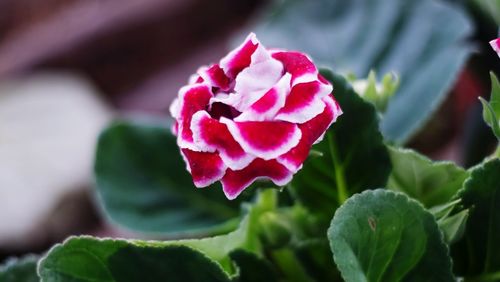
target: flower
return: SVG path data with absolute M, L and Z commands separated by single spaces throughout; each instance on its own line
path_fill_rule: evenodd
M 496 38 L 498 39 L 491 40 L 489 43 L 490 45 L 493 49 L 498 55 L 500 58 L 500 38 Z
M 339 106 L 332 95 L 332 85 L 321 76 L 310 58 L 303 53 L 276 49 L 266 49 L 257 39 L 252 32 L 240 46 L 221 59 L 219 63 L 206 67 L 201 67 L 191 78 L 188 85 L 181 88 L 177 97 L 171 104 L 170 111 L 175 120 L 173 131 L 177 138 L 177 142 L 196 187 L 205 187 L 220 180 L 227 199 L 234 199 L 247 187 L 258 179 L 268 179 L 280 186 L 287 184 L 301 167 L 308 155 L 312 145 L 320 141 L 328 128 L 342 112 Z

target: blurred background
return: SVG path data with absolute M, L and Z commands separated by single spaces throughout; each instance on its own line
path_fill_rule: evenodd
M 318 62 L 341 72 L 353 72 L 363 79 L 372 67 L 381 75 L 392 70 L 401 75 L 401 87 L 383 120 L 382 129 L 387 138 L 414 148 L 436 160 L 451 160 L 467 167 L 476 163 L 494 147 L 495 139 L 483 123 L 478 96 L 489 97 L 489 70 L 499 71 L 499 59 L 488 45 L 488 41 L 497 37 L 500 1 L 494 0 L 447 1 L 429 0 L 424 1 L 376 0 L 339 1 L 305 0 L 274 1 L 258 0 L 182 0 L 0 0 L 0 264 L 6 257 L 32 253 L 42 253 L 52 245 L 73 234 L 128 237 L 138 235 L 111 225 L 102 216 L 94 198 L 92 170 L 96 140 L 99 133 L 111 120 L 119 116 L 138 114 L 166 116 L 169 104 L 179 89 L 199 66 L 217 61 L 240 39 L 253 29 L 267 46 L 292 48 L 307 52 Z M 419 103 L 426 108 L 426 113 L 405 118 L 394 109 L 418 108 Z M 406 120 L 402 126 L 391 121 Z M 412 129 L 396 131 L 397 126 Z

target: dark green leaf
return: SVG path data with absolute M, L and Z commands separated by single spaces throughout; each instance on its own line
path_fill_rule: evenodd
M 334 262 L 327 238 L 326 239 L 323 234 L 323 238 L 311 239 L 300 242 L 294 246 L 294 250 L 299 260 L 310 277 L 314 279 L 314 281 L 341 281 L 340 274 Z
M 458 274 L 465 276 L 476 276 L 478 281 L 498 281 L 500 278 L 500 211 L 500 159 L 494 159 L 473 169 L 470 178 L 465 182 L 464 189 L 460 192 L 459 196 L 462 200 L 463 207 L 470 209 L 470 215 L 468 220 L 464 237 L 461 241 L 453 245 L 452 253 Z
M 230 253 L 230 257 L 234 262 L 238 270 L 238 276 L 235 280 L 235 282 L 260 282 L 264 281 L 269 282 L 279 282 L 277 274 L 269 262 L 263 259 L 258 257 L 253 253 L 248 252 L 243 250 L 236 250 Z
M 263 43 L 269 46 L 299 50 L 308 53 L 319 63 L 332 67 L 337 71 L 341 70 L 352 71 L 359 77 L 365 77 L 372 68 L 381 73 L 395 71 L 401 78 L 400 88 L 389 105 L 381 126 L 382 131 L 387 138 L 401 142 L 407 140 L 429 117 L 443 99 L 454 81 L 471 49 L 463 43 L 471 30 L 471 25 L 464 13 L 447 1 L 425 0 L 402 1 L 398 0 L 319 0 L 315 1 L 303 0 L 280 1 L 274 12 L 256 32 Z
M 291 184 L 292 192 L 305 207 L 324 216 L 325 220 L 330 220 L 337 206 L 345 200 L 349 195 L 367 189 L 373 189 L 385 185 L 391 169 L 390 159 L 381 134 L 378 129 L 378 123 L 377 114 L 373 106 L 358 96 L 344 78 L 325 70 L 321 72 L 334 86 L 334 95 L 344 112 L 331 127 L 327 132 L 324 140 L 313 147 L 314 150 L 324 152 L 322 157 L 310 157 L 305 163 L 302 170 L 295 176 Z
M 452 162 L 435 162 L 412 150 L 390 147 L 389 150 L 393 168 L 386 187 L 392 190 L 403 192 L 422 203 L 429 208 L 434 206 L 446 204 L 459 191 L 463 184 L 469 173 Z
M 434 217 L 417 202 L 400 193 L 380 189 L 372 191 L 366 191 L 351 198 L 338 209 L 332 221 L 328 234 L 335 261 L 345 281 L 441 281 L 454 281 L 451 269 L 451 260 L 448 254 L 448 250 Z
M 5 282 L 35 282 L 39 281 L 37 274 L 37 267 L 38 257 L 31 255 L 18 259 L 9 259 L 4 265 L 0 265 L 0 281 Z
M 132 229 L 150 232 L 205 232 L 231 218 L 238 216 L 240 201 L 227 201 L 218 185 L 202 189 L 195 188 L 189 174 L 186 170 L 174 137 L 166 126 L 159 126 L 121 121 L 113 124 L 103 132 L 99 139 L 96 158 L 95 171 L 98 192 L 105 211 L 113 221 Z
M 131 241 L 107 239 L 103 240 L 87 237 L 74 237 L 60 245 L 56 245 L 40 263 L 39 272 L 43 281 L 64 281 L 125 282 L 129 281 L 138 282 L 177 281 L 230 282 L 229 277 L 218 264 L 200 252 L 188 247 L 179 245 L 157 246 L 149 246 L 145 244 L 138 245 Z

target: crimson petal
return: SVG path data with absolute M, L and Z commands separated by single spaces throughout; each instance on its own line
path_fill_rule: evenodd
M 198 152 L 187 149 L 182 149 L 181 151 L 184 157 L 188 164 L 189 171 L 192 175 L 193 181 L 196 187 L 200 188 L 208 186 L 217 181 L 221 179 L 226 171 L 226 167 L 220 157 L 216 153 L 204 152 Z
M 284 166 L 279 163 L 275 160 L 266 161 L 262 159 L 256 159 L 248 165 L 248 166 L 241 170 L 233 171 L 235 170 L 228 169 L 221 181 L 225 195 L 229 199 L 234 199 L 247 187 L 257 179 L 269 179 L 278 186 L 282 186 L 288 183 L 292 177 L 292 173 Z
M 222 160 L 229 168 L 237 170 L 246 167 L 255 157 L 245 152 L 242 148 L 239 143 L 236 142 L 228 130 L 226 124 L 224 124 L 215 119 L 211 118 L 206 111 L 199 111 L 193 117 L 191 127 L 193 134 L 193 138 L 198 147 L 203 148 L 211 152 L 218 151 Z
M 221 118 L 221 122 L 227 125 L 229 131 L 234 138 L 241 146 L 245 151 L 265 160 L 269 160 L 278 157 L 297 145 L 301 137 L 301 132 L 296 124 L 280 121 L 262 121 L 258 122 L 254 121 L 240 122 L 235 122 L 225 118 Z

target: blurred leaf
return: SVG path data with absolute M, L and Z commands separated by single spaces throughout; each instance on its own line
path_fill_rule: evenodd
M 311 239 L 300 242 L 293 248 L 299 260 L 302 264 L 305 270 L 314 281 L 341 281 L 340 274 L 334 262 L 327 238 L 323 234 L 323 238 Z
M 448 202 L 444 204 L 438 205 L 428 209 L 428 211 L 432 214 L 433 214 L 436 219 L 440 219 L 448 216 L 462 200 L 458 199 L 450 202 Z
M 237 229 L 227 234 L 199 239 L 188 239 L 172 241 L 153 241 L 98 239 L 86 236 L 80 237 L 73 237 L 65 242 L 54 247 L 40 263 L 40 273 L 44 281 L 72 280 L 70 281 L 229 281 L 229 277 L 237 276 L 238 281 L 252 281 L 248 279 L 262 275 L 273 275 L 269 265 L 261 258 L 262 252 L 259 237 L 261 232 L 259 224 L 259 219 L 263 213 L 275 208 L 273 201 L 276 191 L 269 190 L 259 194 L 254 206 L 248 206 L 248 211 Z M 251 273 L 249 267 L 259 266 L 260 273 Z M 236 262 L 236 270 L 233 262 Z
M 167 121 L 163 127 L 144 123 L 119 121 L 113 124 L 101 134 L 98 144 L 95 166 L 95 172 L 98 192 L 105 211 L 113 221 L 134 230 L 153 232 L 187 233 L 206 232 L 212 231 L 225 221 L 239 215 L 240 200 L 228 201 L 223 194 L 221 189 L 216 185 L 202 189 L 195 188 L 177 147 L 175 138 L 166 127 Z
M 483 106 L 483 118 L 486 123 L 492 130 L 496 137 L 500 140 L 500 85 L 497 78 L 493 72 L 490 72 L 491 84 L 491 90 L 490 101 L 488 102 L 481 97 L 479 98 Z
M 344 112 L 327 132 L 323 141 L 313 147 L 314 150 L 324 152 L 322 157 L 308 158 L 303 167 L 294 177 L 291 184 L 292 193 L 306 208 L 319 214 L 327 220 L 331 219 L 337 206 L 351 195 L 366 189 L 374 189 L 385 185 L 391 169 L 390 159 L 381 134 L 378 129 L 378 120 L 376 111 L 373 106 L 358 96 L 344 78 L 325 70 L 321 72 L 334 86 L 334 95 Z
M 500 25 L 500 1 L 498 0 L 471 0 L 470 2 L 474 3 L 475 5 L 479 7 L 481 11 L 493 20 L 494 20 L 497 25 Z
M 0 265 L 0 281 L 5 282 L 38 282 L 39 278 L 37 274 L 37 267 L 38 257 L 33 255 L 29 255 L 22 258 L 16 259 L 9 259 L 4 265 Z
M 438 221 L 438 224 L 443 233 L 445 241 L 449 244 L 451 244 L 459 240 L 463 236 L 469 214 L 469 210 L 466 209 L 456 214 L 449 216 L 447 216 Z
M 452 162 L 435 162 L 412 150 L 392 147 L 389 147 L 389 151 L 393 169 L 391 173 L 386 188 L 396 191 L 404 192 L 409 196 L 419 201 L 429 208 L 434 206 L 446 204 L 459 190 L 462 186 L 469 173 Z
M 188 247 L 179 245 L 161 246 L 150 245 L 146 242 L 139 245 L 132 241 L 105 239 L 98 239 L 90 237 L 72 237 L 62 244 L 59 244 L 52 248 L 45 258 L 40 261 L 39 271 L 43 281 L 71 281 L 120 282 L 135 281 L 147 282 L 168 281 L 172 282 L 197 281 L 203 282 L 214 281 L 230 281 L 229 277 L 218 264 L 200 252 Z
M 442 241 L 442 236 L 434 217 L 417 202 L 400 193 L 380 189 L 372 191 L 366 191 L 351 198 L 338 209 L 332 221 L 328 234 L 335 261 L 343 277 L 347 281 L 455 281 L 451 270 L 451 262 L 446 244 Z
M 457 243 L 453 245 L 454 262 L 456 266 L 456 271 L 461 275 L 472 279 L 470 281 L 498 281 L 500 278 L 500 209 L 500 159 L 497 158 L 489 161 L 473 169 L 470 178 L 464 183 L 464 189 L 460 192 L 459 196 L 462 200 L 463 208 L 470 209 L 470 214 L 463 239 Z
M 425 0 L 402 1 L 398 0 L 353 0 L 349 1 L 337 0 L 289 0 L 279 2 L 272 14 L 255 32 L 267 46 L 300 50 L 311 55 L 318 63 L 333 67 L 335 71 L 352 71 L 359 77 L 365 77 L 372 68 L 380 73 L 395 72 L 401 77 L 400 89 L 390 103 L 381 124 L 381 128 L 386 138 L 399 142 L 404 142 L 415 133 L 430 116 L 444 98 L 470 52 L 470 48 L 463 43 L 471 31 L 471 24 L 463 12 L 447 1 Z
M 253 253 L 248 252 L 243 250 L 237 250 L 230 253 L 230 257 L 235 263 L 238 270 L 238 276 L 233 282 L 258 282 L 262 281 L 271 282 L 279 282 L 277 274 L 268 261 L 258 257 Z

